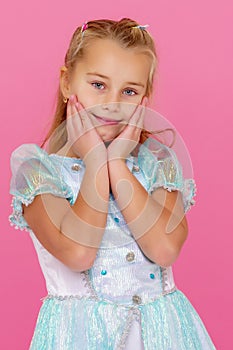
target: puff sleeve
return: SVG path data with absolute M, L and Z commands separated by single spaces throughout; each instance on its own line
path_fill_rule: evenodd
M 22 214 L 23 214 L 22 204 L 28 205 L 33 202 L 36 195 L 44 193 L 50 193 L 56 196 L 66 198 L 72 203 L 72 191 L 63 179 L 60 170 L 45 151 L 35 144 L 24 144 L 19 147 L 12 153 L 10 163 L 11 161 L 11 166 L 12 176 L 10 184 L 10 194 L 13 196 L 12 201 L 12 213 L 9 217 L 10 224 L 16 228 L 23 229 L 30 231 L 30 229 Z
M 194 196 L 196 195 L 196 184 L 194 178 L 186 179 L 183 176 L 183 172 L 182 167 L 177 158 L 175 151 L 172 149 L 154 139 L 149 139 L 139 148 L 138 161 L 139 165 L 142 170 L 144 176 L 146 180 L 148 187 L 147 189 L 150 194 L 155 190 L 160 187 L 162 187 L 170 192 L 176 190 L 181 191 L 183 200 L 184 208 L 185 213 L 190 210 L 191 206 L 195 204 Z

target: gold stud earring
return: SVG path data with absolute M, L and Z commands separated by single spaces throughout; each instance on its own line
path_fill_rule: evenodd
M 64 103 L 67 103 L 68 99 L 64 97 L 63 100 Z

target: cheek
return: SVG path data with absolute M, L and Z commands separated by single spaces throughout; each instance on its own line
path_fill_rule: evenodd
M 72 94 L 76 95 L 78 100 L 82 105 L 82 106 L 86 108 L 90 106 L 91 100 L 90 95 L 87 90 L 87 88 L 84 84 L 76 81 L 71 84 L 71 90 L 70 88 L 71 94 Z
M 78 101 L 83 107 L 87 109 L 87 108 L 92 106 L 92 100 L 90 96 L 84 91 L 80 90 L 82 91 L 74 91 L 74 93 L 77 97 Z
M 88 91 L 84 89 L 80 89 L 80 90 L 76 92 L 77 97 L 79 102 L 81 103 L 83 107 L 87 109 L 99 104 L 99 102 L 95 96 L 94 96 Z
M 131 103 L 125 103 L 121 104 L 121 114 L 125 122 L 128 122 L 129 120 L 135 112 L 139 102 L 137 104 L 135 101 Z

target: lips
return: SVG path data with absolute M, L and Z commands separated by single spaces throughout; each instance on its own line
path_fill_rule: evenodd
M 120 123 L 121 122 L 123 121 L 121 120 L 119 120 L 107 118 L 98 116 L 93 114 L 94 117 L 103 125 L 116 125 Z

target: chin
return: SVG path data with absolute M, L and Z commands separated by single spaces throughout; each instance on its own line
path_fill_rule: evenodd
M 98 133 L 103 141 L 104 142 L 110 142 L 114 140 L 122 131 L 124 128 L 124 127 L 119 130 L 110 132 L 112 131 L 105 130 L 107 129 L 105 128 L 104 130 L 100 127 L 101 128 L 97 128 Z
M 110 143 L 119 135 L 112 136 L 106 135 L 100 135 L 101 138 L 103 142 Z

